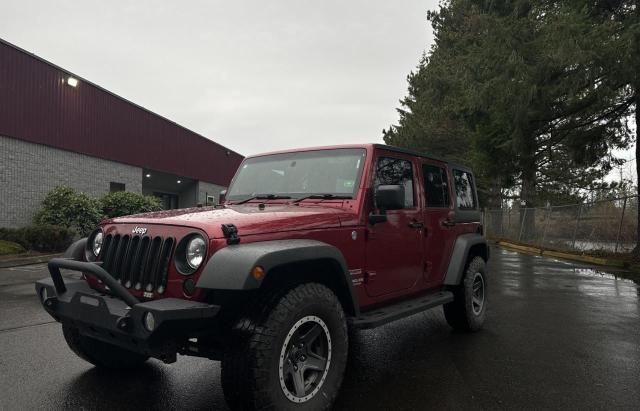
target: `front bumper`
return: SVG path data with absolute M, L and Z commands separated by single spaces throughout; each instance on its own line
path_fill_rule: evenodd
M 168 298 L 145 302 L 140 302 L 97 264 L 57 258 L 50 261 L 48 265 L 51 278 L 43 279 L 36 282 L 36 291 L 45 309 L 55 320 L 78 328 L 81 334 L 146 355 L 162 359 L 168 362 L 174 361 L 181 342 L 193 336 L 212 328 L 216 317 L 220 310 L 220 306 L 174 298 Z M 102 281 L 114 295 L 108 295 L 94 290 L 83 280 L 62 279 L 60 268 L 69 269 L 94 275 Z M 155 325 L 151 331 L 145 327 L 144 317 L 148 312 L 153 316 Z

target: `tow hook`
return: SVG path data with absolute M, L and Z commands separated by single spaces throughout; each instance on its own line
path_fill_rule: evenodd
M 131 329 L 131 318 L 129 317 L 121 317 L 117 320 L 116 324 L 117 328 L 123 331 L 129 332 Z
M 45 299 L 43 303 L 47 308 L 54 309 L 58 301 L 58 299 L 54 296 L 53 296 Z

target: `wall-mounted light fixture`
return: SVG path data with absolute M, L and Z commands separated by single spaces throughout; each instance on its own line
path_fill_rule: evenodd
M 78 79 L 75 78 L 71 76 L 70 75 L 67 79 L 67 84 L 70 86 L 75 87 L 73 88 L 77 87 L 78 83 L 79 83 Z

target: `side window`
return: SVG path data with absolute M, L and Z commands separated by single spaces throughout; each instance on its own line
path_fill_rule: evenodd
M 413 170 L 411 162 L 407 160 L 385 157 L 378 158 L 374 186 L 385 185 L 403 185 L 405 192 L 405 208 L 414 208 L 414 195 Z
M 423 172 L 426 200 L 427 207 L 438 208 L 449 207 L 450 203 L 448 183 L 446 171 L 444 168 L 436 166 L 424 164 L 423 167 Z
M 453 171 L 455 190 L 458 208 L 463 209 L 476 209 L 476 200 L 473 187 L 474 187 L 473 177 L 470 173 L 454 169 Z

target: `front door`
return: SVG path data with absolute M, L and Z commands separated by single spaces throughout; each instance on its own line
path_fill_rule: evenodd
M 376 160 L 374 183 L 374 188 L 380 185 L 403 185 L 405 190 L 405 203 L 403 209 L 386 211 L 387 221 L 369 226 L 366 248 L 366 258 L 365 281 L 367 294 L 373 297 L 397 292 L 411 288 L 419 280 L 423 270 L 423 236 L 421 227 L 422 219 L 422 214 L 416 194 L 416 180 L 415 165 L 411 159 L 399 157 L 394 154 L 388 156 L 383 154 Z
M 439 286 L 442 282 L 446 273 L 455 235 L 451 222 L 452 215 L 451 188 L 448 182 L 446 165 L 436 162 L 426 161 L 422 165 L 422 178 L 424 185 L 425 207 L 423 211 L 426 235 L 424 244 L 426 267 L 425 271 L 427 287 Z

